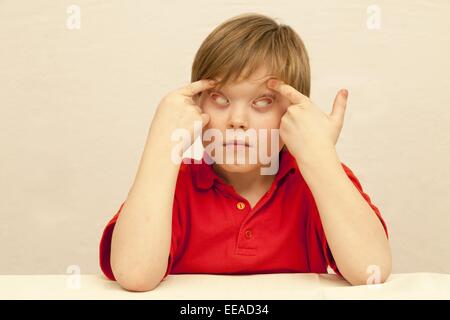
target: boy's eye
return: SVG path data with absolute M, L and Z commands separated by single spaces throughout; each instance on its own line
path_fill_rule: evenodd
M 270 105 L 273 101 L 274 100 L 270 97 L 265 97 L 261 99 L 260 99 L 255 102 L 255 105 L 258 107 L 266 107 Z
M 272 104 L 275 99 L 275 97 L 269 96 L 265 96 L 258 99 L 254 102 L 256 107 L 263 108 L 264 108 Z M 210 95 L 211 99 L 216 103 L 222 106 L 226 106 L 230 103 L 229 102 L 224 96 L 215 92 L 211 92 Z
M 211 93 L 210 96 L 213 101 L 220 105 L 225 106 L 228 104 L 228 100 L 222 96 L 216 93 Z

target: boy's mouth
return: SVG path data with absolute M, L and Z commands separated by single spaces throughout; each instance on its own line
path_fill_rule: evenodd
M 223 145 L 226 147 L 232 146 L 245 147 L 250 147 L 250 145 L 249 143 L 242 140 L 232 140 L 225 142 Z

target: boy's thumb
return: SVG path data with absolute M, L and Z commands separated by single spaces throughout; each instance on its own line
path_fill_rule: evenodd
M 208 123 L 210 119 L 210 116 L 208 114 L 204 113 L 201 114 L 202 122 L 202 127 L 205 127 Z

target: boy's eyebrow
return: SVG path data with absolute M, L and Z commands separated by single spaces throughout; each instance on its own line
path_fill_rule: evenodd
M 265 83 L 258 88 L 260 89 L 256 91 L 257 93 L 257 95 L 272 94 L 277 94 L 277 92 L 268 88 L 267 87 Z M 207 92 L 211 92 L 214 91 L 226 96 L 226 95 L 222 90 L 214 88 L 210 89 L 208 89 Z

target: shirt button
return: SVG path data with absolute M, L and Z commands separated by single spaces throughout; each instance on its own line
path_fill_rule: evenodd
M 251 229 L 247 229 L 245 232 L 245 236 L 247 239 L 251 239 L 253 236 L 252 230 Z
M 244 202 L 238 202 L 236 205 L 237 209 L 241 210 L 245 209 L 245 205 L 246 206 Z

